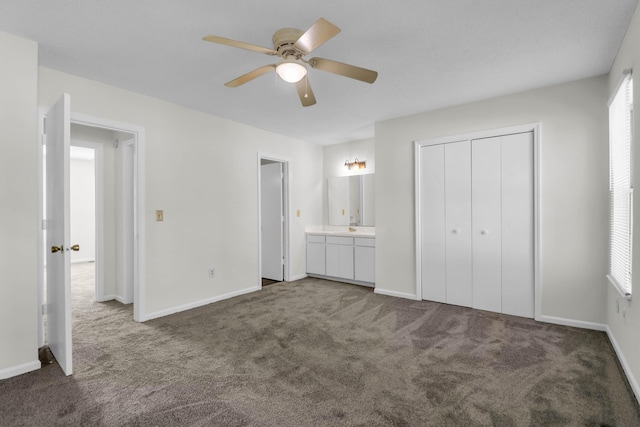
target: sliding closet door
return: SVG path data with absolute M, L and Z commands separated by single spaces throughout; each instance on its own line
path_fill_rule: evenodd
M 510 135 L 502 137 L 502 251 L 503 255 L 502 266 L 502 312 L 530 318 L 534 316 L 534 214 L 533 132 Z
M 472 236 L 473 258 L 473 308 L 498 312 L 502 311 L 502 222 L 502 200 L 501 145 L 502 136 L 472 141 L 472 207 L 473 217 Z
M 445 253 L 446 249 L 445 232 L 445 186 L 444 145 L 433 145 L 420 148 L 421 164 L 420 183 L 421 241 L 423 242 L 421 264 L 421 277 L 422 299 L 440 302 L 447 302 L 446 295 L 446 262 Z
M 472 274 L 471 229 L 471 152 L 469 141 L 448 143 L 444 146 L 445 162 L 445 205 L 446 217 L 445 221 L 446 263 L 446 281 L 447 303 L 464 306 L 471 307 L 473 303 Z

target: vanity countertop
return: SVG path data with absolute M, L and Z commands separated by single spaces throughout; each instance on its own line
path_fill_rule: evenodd
M 369 231 L 359 230 L 353 231 L 331 230 L 317 230 L 313 231 L 306 231 L 306 234 L 321 235 L 341 236 L 348 237 L 366 237 L 375 238 L 375 231 Z

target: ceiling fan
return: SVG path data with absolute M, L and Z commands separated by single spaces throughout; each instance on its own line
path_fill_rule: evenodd
M 274 70 L 286 82 L 295 83 L 303 107 L 314 105 L 316 100 L 308 80 L 306 64 L 313 68 L 362 81 L 371 84 L 376 80 L 378 72 L 327 59 L 315 57 L 308 60 L 304 59 L 305 56 L 336 35 L 341 31 L 337 26 L 320 17 L 306 32 L 293 28 L 284 28 L 275 32 L 273 36 L 274 49 L 212 35 L 204 37 L 203 40 L 249 50 L 282 58 L 281 62 L 263 66 L 226 83 L 226 87 L 237 87 Z

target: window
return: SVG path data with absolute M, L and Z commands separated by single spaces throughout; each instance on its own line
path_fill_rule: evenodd
M 632 262 L 633 188 L 632 162 L 633 144 L 632 125 L 633 103 L 633 83 L 631 71 L 627 70 L 623 79 L 609 106 L 610 185 L 610 270 L 608 278 L 615 285 L 625 298 L 631 299 L 632 285 Z

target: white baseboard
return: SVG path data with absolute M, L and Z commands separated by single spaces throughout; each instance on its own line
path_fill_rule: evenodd
M 629 366 L 611 330 L 607 324 L 606 328 L 606 332 L 610 341 L 611 342 L 616 354 L 626 376 L 638 402 L 640 405 L 640 386 Z
M 115 295 L 112 299 L 113 299 L 121 303 L 126 305 L 127 304 L 131 304 L 134 302 L 132 301 L 128 301 L 124 299 L 124 298 L 119 295 Z
M 375 293 L 377 294 L 401 298 L 415 300 L 417 299 L 417 295 L 415 294 L 404 293 L 400 292 L 383 289 L 379 288 L 380 287 L 375 287 L 374 292 Z
M 260 290 L 260 286 L 256 286 L 249 288 L 225 294 L 199 301 L 155 312 L 147 314 L 141 321 L 146 321 L 162 317 L 184 311 L 203 306 L 216 302 Z
M 289 278 L 289 282 L 291 282 L 303 279 L 310 276 L 306 275 L 308 274 L 300 274 L 302 275 L 297 275 Z
M 6 379 L 26 373 L 40 369 L 41 365 L 40 361 L 36 360 L 36 361 L 29 362 L 19 365 L 7 368 L 0 369 L 0 380 Z
M 115 295 L 105 295 L 100 299 L 96 299 L 96 302 L 104 302 L 114 300 L 118 297 Z
M 594 330 L 603 332 L 607 330 L 607 325 L 599 323 L 582 321 L 572 319 L 556 317 L 552 316 L 541 315 L 535 319 L 537 321 L 554 324 L 573 327 Z
M 100 299 L 96 299 L 96 302 L 105 302 L 114 300 L 126 305 L 127 304 L 131 304 L 134 302 L 132 301 L 126 301 L 122 296 L 113 294 L 111 295 L 105 295 Z

